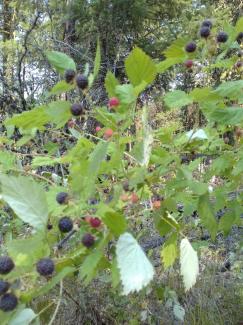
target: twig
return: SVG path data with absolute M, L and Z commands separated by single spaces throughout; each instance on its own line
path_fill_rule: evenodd
M 61 279 L 60 284 L 60 289 L 59 298 L 56 308 L 52 317 L 48 325 L 52 325 L 55 319 L 59 309 L 61 303 L 63 291 L 63 282 Z
M 73 236 L 76 231 L 76 229 L 73 229 L 70 233 L 59 242 L 57 246 L 58 249 L 61 249 L 66 242 Z

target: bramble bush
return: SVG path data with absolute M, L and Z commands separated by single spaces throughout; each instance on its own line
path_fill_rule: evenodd
M 105 79 L 105 88 L 110 99 L 107 105 L 101 107 L 94 104 L 90 95 L 90 91 L 99 71 L 101 59 L 100 50 L 98 43 L 92 74 L 87 64 L 82 74 L 77 73 L 75 62 L 64 53 L 52 51 L 46 53 L 49 62 L 63 78 L 43 98 L 43 105 L 5 119 L 6 135 L 1 137 L 2 148 L 0 159 L 1 204 L 8 224 L 5 228 L 5 243 L 0 260 L 0 310 L 1 324 L 28 324 L 34 320 L 38 323 L 38 315 L 31 308 L 31 301 L 39 296 L 45 295 L 59 283 L 61 288 L 64 277 L 78 277 L 83 285 L 87 285 L 101 270 L 106 270 L 113 288 L 117 288 L 125 295 L 140 290 L 149 284 L 155 275 L 155 269 L 137 240 L 143 234 L 137 232 L 135 223 L 147 219 L 150 228 L 153 224 L 157 232 L 166 238 L 161 250 L 161 259 L 165 269 L 172 267 L 178 258 L 180 262 L 180 271 L 186 292 L 192 288 L 199 274 L 199 263 L 197 253 L 188 239 L 187 218 L 196 210 L 198 215 L 197 227 L 205 227 L 214 241 L 218 232 L 229 233 L 232 226 L 241 224 L 242 203 L 240 198 L 243 170 L 242 134 L 243 116 L 243 82 L 240 78 L 243 63 L 237 53 L 241 51 L 243 23 L 242 17 L 234 26 L 227 25 L 224 31 L 218 33 L 210 21 L 203 22 L 197 41 L 178 39 L 164 51 L 165 61 L 153 60 L 139 48 L 134 48 L 125 60 L 125 71 L 129 82 L 121 85 L 112 72 L 108 72 Z M 215 86 L 196 88 L 187 93 L 181 90 L 174 90 L 166 93 L 163 99 L 165 109 L 178 110 L 192 103 L 205 117 L 205 125 L 186 132 L 178 131 L 173 124 L 152 129 L 150 125 L 148 108 L 138 105 L 137 100 L 147 87 L 155 82 L 157 76 L 179 63 L 192 72 L 196 65 L 201 69 L 200 73 L 208 77 L 214 69 L 224 69 L 226 80 Z M 24 146 L 42 133 L 58 137 L 58 130 L 67 126 L 65 136 L 76 138 L 67 151 L 61 153 L 59 141 L 49 141 L 45 146 L 46 154 L 29 153 L 32 158 L 31 165 L 23 165 L 19 156 L 13 149 Z M 92 134 L 87 134 L 79 122 L 89 117 L 94 118 L 98 123 Z M 200 172 L 199 167 L 202 157 L 213 157 L 212 163 Z M 214 188 L 208 184 L 215 175 L 221 179 L 221 184 Z M 52 174 L 49 170 L 56 165 L 61 166 L 62 176 Z M 199 157 L 185 164 L 181 157 L 185 155 Z M 12 137 L 17 128 L 22 137 L 15 143 Z M 229 144 L 224 135 L 231 132 L 235 140 Z M 64 94 L 73 93 L 73 101 L 66 100 Z M 225 211 L 222 217 L 217 219 L 216 214 L 220 210 Z M 46 171 L 39 174 L 39 167 L 45 167 Z M 236 80 L 230 80 L 232 70 Z M 228 194 L 232 192 L 236 193 L 233 197 Z M 58 303 L 54 316 L 58 311 Z M 80 100 L 81 95 L 85 102 Z

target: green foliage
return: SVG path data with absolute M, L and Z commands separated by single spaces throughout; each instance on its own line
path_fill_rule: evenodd
M 63 53 L 55 51 L 48 51 L 47 50 L 46 55 L 50 63 L 59 73 L 64 74 L 65 70 L 69 69 L 76 70 L 76 66 L 74 61 L 70 57 Z

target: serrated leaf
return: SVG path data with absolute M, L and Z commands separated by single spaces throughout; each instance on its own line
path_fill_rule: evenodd
M 193 99 L 187 94 L 183 91 L 179 90 L 175 90 L 168 93 L 164 96 L 164 101 L 166 105 L 170 108 L 180 108 L 193 102 Z
M 181 242 L 180 247 L 180 272 L 183 278 L 183 282 L 185 287 L 185 291 L 188 291 L 196 282 L 199 272 L 199 263 L 197 253 L 193 248 L 187 238 L 183 238 Z
M 184 321 L 185 313 L 185 309 L 180 305 L 181 304 L 175 303 L 173 307 L 173 313 L 175 317 L 179 320 L 183 322 Z
M 120 99 L 123 104 L 130 104 L 136 101 L 135 89 L 134 88 L 131 84 L 126 84 L 122 85 L 117 85 L 115 89 L 115 92 L 116 94 Z
M 153 278 L 154 274 L 154 269 L 152 265 L 146 256 L 144 252 L 138 243 L 131 234 L 125 233 L 120 236 L 116 246 L 116 252 L 118 267 L 120 272 L 120 276 L 123 288 L 123 294 L 127 295 L 132 292 L 139 291 L 144 287 L 148 285 Z
M 49 95 L 57 95 L 61 94 L 65 92 L 67 92 L 75 88 L 76 87 L 72 84 L 68 84 L 65 80 L 62 80 L 60 81 L 50 90 Z
M 48 104 L 46 111 L 49 117 L 49 122 L 56 124 L 56 128 L 60 128 L 64 126 L 67 121 L 72 117 L 71 111 L 70 110 L 71 104 L 69 101 L 65 101 L 59 100 L 61 101 L 55 101 Z
M 79 273 L 81 278 L 84 282 L 84 285 L 87 285 L 93 278 L 95 276 L 97 267 L 103 256 L 103 254 L 101 251 L 97 250 L 98 251 L 93 251 L 91 254 L 86 257 L 80 268 L 80 273 Z
M 171 236 L 164 244 L 161 252 L 161 256 L 165 269 L 173 265 L 178 255 L 177 242 L 177 236 L 175 233 L 171 235 Z
M 134 86 L 138 86 L 140 84 L 144 81 L 148 84 L 151 84 L 154 80 L 156 76 L 157 70 L 156 72 L 156 67 L 152 59 L 139 48 L 135 47 L 129 55 L 125 61 L 125 67 L 126 73 L 130 81 Z
M 156 68 L 158 73 L 162 73 L 168 69 L 172 66 L 176 64 L 180 63 L 184 61 L 184 57 L 182 58 L 175 57 L 175 59 L 173 56 L 172 58 L 168 58 L 163 61 L 162 61 L 156 65 Z
M 106 75 L 105 81 L 105 85 L 106 91 L 109 97 L 113 97 L 116 96 L 116 91 L 115 89 L 118 84 L 119 86 L 119 83 L 114 74 L 110 71 L 108 71 Z
M 198 212 L 203 225 L 205 226 L 211 235 L 213 240 L 215 239 L 218 227 L 214 214 L 213 209 L 210 202 L 208 194 L 206 194 L 199 197 L 198 208 Z
M 215 91 L 214 89 L 214 93 L 218 94 L 223 97 L 227 97 L 231 99 L 237 99 L 237 97 L 241 95 L 243 91 L 243 80 L 237 80 L 235 81 L 229 81 L 222 83 L 220 86 L 219 85 Z
M 241 126 L 243 122 L 243 111 L 242 107 L 228 107 L 224 108 L 218 108 L 211 111 L 207 114 L 207 116 L 209 119 L 210 120 L 217 121 L 217 123 L 222 124 L 233 125 L 237 125 Z
M 101 57 L 100 46 L 99 40 L 97 40 L 97 45 L 95 58 L 94 65 L 94 69 L 93 74 L 94 80 L 97 76 L 100 68 L 101 61 Z
M 38 156 L 34 158 L 31 163 L 32 167 L 35 168 L 41 166 L 54 166 L 55 164 L 60 163 L 60 158 L 54 158 L 46 156 L 47 157 L 45 157 Z
M 0 175 L 0 180 L 2 187 L 2 197 L 14 211 L 20 219 L 34 227 L 35 229 L 44 230 L 48 219 L 48 208 L 45 193 L 41 186 L 30 178 L 18 176 L 19 177 L 2 175 Z
M 119 236 L 121 234 L 125 231 L 127 227 L 127 223 L 125 217 L 121 214 L 117 212 L 109 211 L 108 211 L 102 216 L 102 220 L 110 230 L 115 236 Z
M 164 52 L 166 58 L 172 58 L 179 59 L 179 57 L 182 61 L 181 62 L 185 60 L 187 56 L 185 52 L 184 48 L 187 43 L 188 40 L 186 39 L 176 39 Z
M 46 54 L 47 58 L 50 63 L 59 73 L 64 74 L 65 70 L 69 69 L 76 70 L 76 66 L 75 63 L 72 58 L 67 55 L 64 53 L 56 51 L 47 51 Z

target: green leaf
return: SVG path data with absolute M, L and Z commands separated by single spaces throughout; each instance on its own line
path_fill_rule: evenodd
M 97 40 L 97 41 L 97 45 L 95 58 L 94 67 L 93 75 L 94 79 L 97 77 L 100 67 L 101 61 L 100 45 L 99 40 Z
M 130 81 L 134 86 L 138 86 L 140 84 L 144 81 L 148 84 L 151 84 L 154 80 L 156 76 L 157 70 L 156 72 L 156 67 L 152 59 L 139 48 L 135 47 L 129 55 L 125 61 L 125 67 L 126 73 Z
M 198 212 L 203 225 L 207 228 L 213 240 L 215 239 L 218 227 L 217 224 L 214 214 L 213 210 L 208 194 L 205 194 L 199 197 L 198 208 Z
M 180 63 L 184 61 L 184 58 L 172 57 L 173 58 L 168 58 L 160 62 L 156 65 L 157 71 L 158 73 L 162 73 L 168 69 L 172 66 L 176 64 Z
M 102 251 L 96 250 L 86 257 L 80 268 L 80 273 L 79 273 L 81 278 L 84 282 L 84 285 L 88 285 L 90 282 L 94 277 L 95 276 L 97 267 L 103 256 L 103 255 Z
M 2 174 L 0 177 L 0 181 L 2 185 L 2 197 L 14 211 L 20 219 L 34 227 L 35 229 L 44 230 L 46 226 L 48 218 L 48 208 L 44 191 L 40 185 L 29 178 L 25 177 L 17 176 L 19 177 L 11 176 L 7 176 Z
M 227 97 L 231 99 L 236 99 L 242 94 L 243 90 L 243 80 L 238 80 L 234 81 L 229 81 L 222 83 L 215 91 L 214 89 L 214 93 L 218 94 L 223 97 Z
M 12 168 L 15 168 L 16 166 L 16 158 L 14 154 L 5 150 L 1 150 L 3 151 L 0 151 L 0 167 L 1 171 L 6 171 Z
M 47 157 L 45 157 L 38 156 L 34 158 L 31 163 L 32 167 L 34 168 L 42 166 L 53 166 L 58 163 L 60 163 L 60 158 L 54 158 L 46 156 Z
M 171 236 L 164 244 L 161 253 L 161 258 L 162 258 L 165 269 L 173 265 L 178 255 L 177 242 L 177 234 L 175 233 L 171 235 Z
M 243 111 L 242 107 L 227 107 L 225 108 L 217 108 L 211 111 L 207 114 L 207 117 L 211 120 L 216 121 L 220 124 L 235 125 L 242 125 L 243 121 Z
M 47 58 L 50 63 L 59 73 L 64 74 L 65 70 L 70 69 L 75 70 L 76 72 L 76 67 L 75 63 L 72 58 L 71 58 L 67 55 L 61 52 L 55 51 L 47 51 L 46 54 Z
M 102 216 L 102 219 L 103 221 L 110 230 L 115 236 L 119 236 L 121 234 L 125 231 L 127 227 L 127 223 L 125 217 L 121 214 L 117 212 L 109 211 Z
M 116 94 L 120 99 L 123 104 L 130 104 L 136 101 L 137 96 L 135 95 L 135 91 L 134 87 L 130 84 L 126 84 L 122 85 L 117 85 L 115 89 L 115 92 Z
M 59 128 L 63 127 L 68 120 L 72 117 L 71 111 L 70 110 L 71 104 L 69 101 L 65 101 L 59 100 L 61 101 L 56 101 L 49 103 L 47 108 L 46 110 L 49 117 L 49 121 L 57 125 L 55 126 L 58 128 Z
M 52 95 L 56 95 L 63 94 L 61 93 L 67 92 L 75 88 L 76 87 L 72 84 L 68 84 L 65 80 L 63 80 L 59 81 L 51 90 L 50 89 L 49 96 Z
M 117 85 L 119 85 L 119 83 L 115 76 L 114 75 L 111 71 L 108 71 L 106 75 L 105 81 L 105 85 L 106 91 L 108 95 L 110 98 L 116 96 L 116 90 L 115 90 Z
M 31 323 L 37 316 L 32 309 L 28 308 L 22 310 L 15 315 L 14 314 L 14 318 L 10 320 L 9 325 L 27 325 Z
M 116 247 L 117 264 L 120 272 L 120 276 L 123 288 L 123 294 L 127 295 L 132 292 L 139 291 L 144 287 L 148 285 L 153 278 L 154 274 L 154 270 L 152 265 L 146 256 L 144 252 L 138 243 L 130 233 L 125 233 L 119 237 Z
M 179 90 L 175 90 L 175 91 L 170 92 L 165 95 L 164 100 L 165 104 L 170 108 L 180 108 L 193 102 L 193 99 L 187 94 L 183 91 Z
M 197 253 L 193 248 L 187 238 L 183 238 L 181 242 L 180 247 L 180 272 L 183 278 L 183 282 L 185 287 L 185 291 L 188 291 L 196 282 L 197 277 L 199 273 L 199 265 Z
M 31 129 L 36 128 L 40 130 L 44 130 L 44 125 L 48 123 L 49 122 L 49 118 L 46 111 L 46 106 L 40 106 L 30 111 L 24 112 L 20 114 L 16 115 L 15 115 L 11 118 L 6 120 L 4 124 L 7 126 L 12 125 L 13 125 L 19 128 L 27 129 Z
M 188 40 L 189 39 L 178 39 L 173 42 L 164 52 L 165 55 L 167 59 L 169 58 L 173 58 L 178 60 L 180 57 L 181 62 L 183 62 L 187 57 L 187 56 L 184 49 L 186 44 L 187 44 Z

